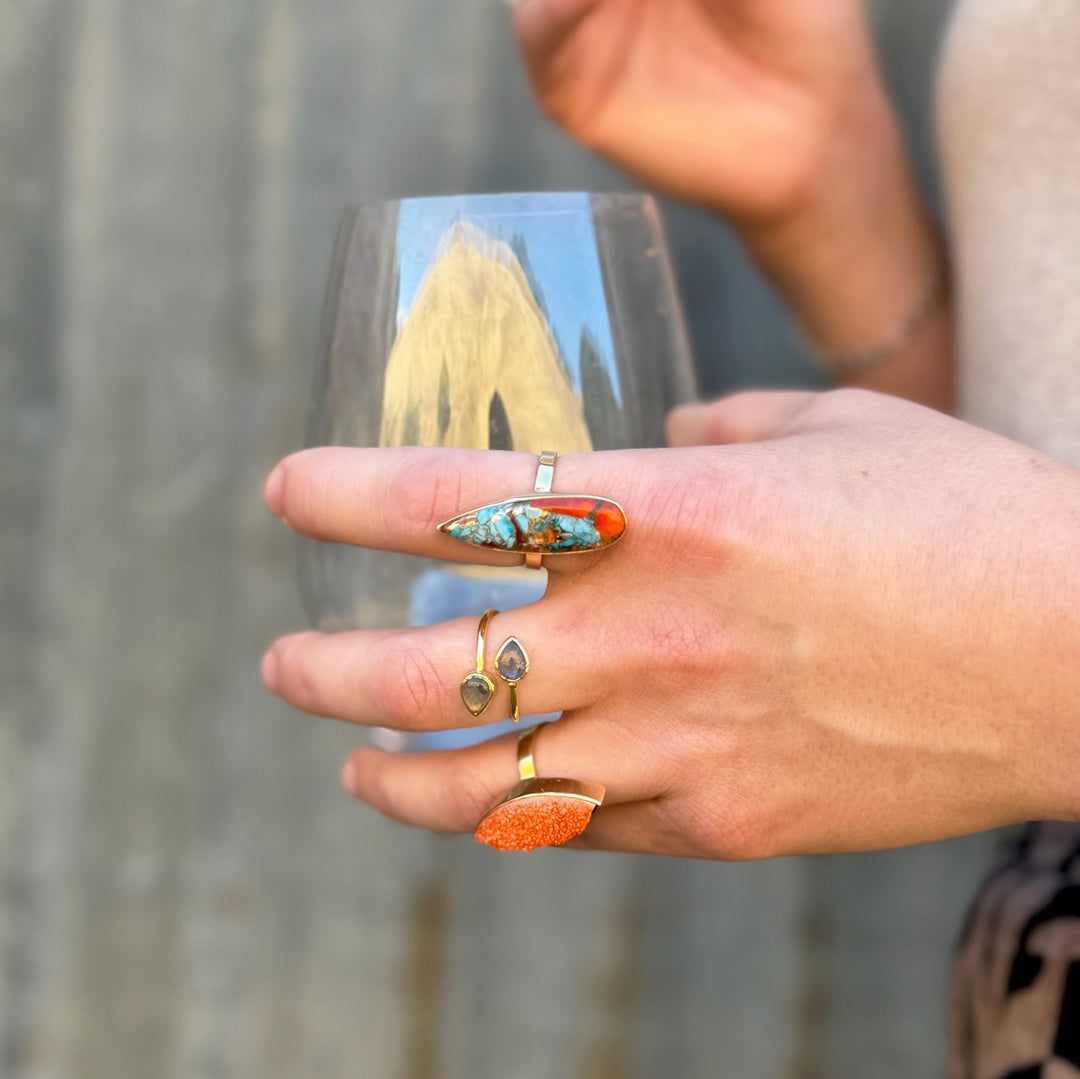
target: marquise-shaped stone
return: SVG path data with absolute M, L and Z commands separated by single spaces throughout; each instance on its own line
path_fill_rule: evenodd
M 490 504 L 456 516 L 440 524 L 437 528 L 452 538 L 485 548 L 544 555 L 585 552 L 604 548 L 617 541 L 626 529 L 626 516 L 619 503 L 598 496 L 553 494 L 524 496 Z
M 460 692 L 462 700 L 469 712 L 474 716 L 480 715 L 490 703 L 494 695 L 495 689 L 494 684 L 488 676 L 481 672 L 475 672 L 465 676 L 460 685 Z

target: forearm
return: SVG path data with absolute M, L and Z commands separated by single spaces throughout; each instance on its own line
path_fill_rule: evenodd
M 950 289 L 941 241 L 918 192 L 892 112 L 883 100 L 868 104 L 837 133 L 817 183 L 793 212 L 769 224 L 751 223 L 739 229 L 748 251 L 784 296 L 807 336 L 831 354 L 855 352 L 887 339 L 936 283 L 941 288 L 929 311 L 895 352 L 860 375 L 840 381 L 901 396 L 948 411 L 953 405 L 953 333 Z
M 1026 449 L 1021 452 L 1027 467 L 1028 505 L 1016 507 L 1027 528 L 1019 563 L 1007 590 L 1018 613 L 1010 616 L 1015 638 L 1011 648 L 1002 649 L 1002 669 L 1012 673 L 1000 695 L 999 722 L 1007 722 L 1010 712 L 1027 720 L 1028 736 L 1018 753 L 1041 772 L 1042 782 L 1031 792 L 1035 802 L 1028 815 L 1034 818 L 1080 820 L 1080 561 L 1076 557 L 1080 528 L 1080 471 Z

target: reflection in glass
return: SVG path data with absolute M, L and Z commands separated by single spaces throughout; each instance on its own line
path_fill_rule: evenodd
M 399 307 L 399 328 L 386 365 L 379 444 L 509 448 L 538 452 L 550 444 L 562 447 L 561 453 L 592 449 L 579 385 L 572 383 L 570 370 L 555 338 L 538 286 L 531 286 L 515 248 L 467 221 L 456 220 L 442 237 L 409 305 Z M 516 247 L 525 255 L 528 242 L 518 233 Z
M 664 414 L 673 404 L 694 397 L 694 385 L 687 341 L 655 204 L 646 196 L 563 193 L 448 197 L 363 205 L 347 211 L 340 222 L 327 292 L 322 341 L 307 432 L 307 444 L 445 446 L 563 452 L 662 445 Z M 504 611 L 542 596 L 546 574 L 439 562 L 304 540 L 300 552 L 301 596 L 312 623 L 324 629 L 427 624 L 496 607 Z M 462 735 L 430 736 L 428 744 L 459 744 L 464 738 L 498 733 L 500 723 Z M 521 475 L 520 490 L 530 490 L 533 476 Z

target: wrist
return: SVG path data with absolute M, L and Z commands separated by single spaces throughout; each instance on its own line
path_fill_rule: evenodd
M 1052 761 L 1056 768 L 1056 783 L 1052 789 L 1054 806 L 1043 814 L 1058 819 L 1080 821 L 1080 563 L 1076 558 L 1077 538 L 1080 534 L 1080 468 L 1064 468 L 1060 476 L 1063 480 L 1057 516 L 1059 527 L 1055 529 L 1056 572 L 1051 571 L 1052 591 L 1044 610 L 1041 627 L 1047 635 L 1042 655 L 1047 662 L 1049 683 L 1058 687 L 1057 705 L 1049 711 L 1053 718 L 1049 731 Z
M 918 191 L 892 111 L 881 93 L 860 94 L 858 112 L 836 125 L 828 154 L 809 185 L 783 214 L 769 220 L 736 223 L 737 231 L 751 256 L 784 297 L 805 333 L 829 352 L 855 352 L 874 345 L 905 319 L 927 289 L 927 283 L 946 273 L 939 237 Z
M 1001 686 L 999 723 L 1017 723 L 1017 736 L 1012 760 L 1016 773 L 1026 777 L 1023 819 L 1080 820 L 1080 574 L 1080 566 L 1075 555 L 1080 528 L 1080 471 L 1026 450 L 1032 499 L 1028 507 L 1019 507 L 1027 526 L 1011 587 L 1015 639 L 1001 653 L 1003 670 L 1012 671 Z

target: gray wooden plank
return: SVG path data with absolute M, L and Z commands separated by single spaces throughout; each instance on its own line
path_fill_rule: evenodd
M 858 1074 L 873 1079 L 893 1079 L 942 1073 L 948 968 L 968 902 L 989 863 L 997 834 L 989 833 L 909 849 L 821 859 L 815 866 L 809 889 L 818 932 L 823 985 L 821 1055 L 824 1075 Z
M 48 827 L 56 771 L 50 756 L 60 734 L 42 699 L 40 655 L 48 630 L 36 581 L 48 570 L 42 546 L 48 474 L 58 422 L 58 330 L 62 305 L 60 261 L 62 198 L 61 168 L 66 82 L 63 76 L 71 50 L 70 3 L 47 2 L 34 5 L 6 5 L 0 13 L 0 102 L 19 102 L 19 107 L 0 108 L 0 374 L 0 614 L 0 1074 L 11 1074 L 17 1063 L 32 1057 L 35 1049 L 35 1003 L 50 973 L 38 947 L 45 927 L 39 906 L 63 841 Z
M 632 1074 L 640 1079 L 667 1074 L 707 1079 L 713 1076 L 789 1076 L 792 1061 L 801 1051 L 802 1033 L 793 1020 L 804 960 L 798 936 L 804 889 L 805 860 L 781 859 L 763 863 L 729 865 L 652 859 L 643 861 L 636 887 L 641 897 L 643 943 L 638 958 L 639 999 L 635 1024 L 636 1067 Z
M 548 851 L 532 856 L 502 856 L 472 844 L 459 847 L 448 877 L 452 920 L 448 942 L 446 996 L 443 1014 L 443 1035 L 446 1047 L 443 1069 L 433 1074 L 460 1079 L 478 1075 L 514 1075 L 522 1079 L 589 1074 L 612 1044 L 609 1001 L 604 998 L 614 970 L 618 970 L 625 945 L 620 933 L 620 919 L 633 873 L 633 860 L 614 856 L 584 857 L 572 852 Z M 619 1074 L 609 1060 L 603 1074 Z
M 293 446 L 303 413 L 303 378 L 285 382 L 268 396 L 259 385 L 274 369 L 245 348 L 243 162 L 229 156 L 229 144 L 244 134 L 227 108 L 216 126 L 203 123 L 219 101 L 242 97 L 236 19 L 188 7 L 167 30 L 200 38 L 201 64 L 171 64 L 169 36 L 158 26 L 85 38 L 79 97 L 82 130 L 112 135 L 115 143 L 78 146 L 72 168 L 88 173 L 71 210 L 66 422 L 52 486 L 49 602 L 56 632 L 51 642 L 55 712 L 79 717 L 66 777 L 72 804 L 62 830 L 72 836 L 70 862 L 48 883 L 66 898 L 50 920 L 66 950 L 63 976 L 40 1006 L 50 1065 L 65 1074 L 221 1074 L 228 1059 L 245 1060 L 223 998 L 242 1008 L 251 996 L 214 986 L 213 968 L 232 952 L 266 967 L 254 981 L 256 1011 L 245 1065 L 294 1059 L 298 1075 L 322 1038 L 314 1014 L 335 1021 L 337 1067 L 350 1059 L 344 1047 L 374 1046 L 373 1071 L 390 1067 L 401 1042 L 358 1029 L 346 997 L 327 1015 L 323 991 L 305 1010 L 304 978 L 314 959 L 368 950 L 391 965 L 361 964 L 377 982 L 398 960 L 381 942 L 399 902 L 358 890 L 354 874 L 333 890 L 324 861 L 303 865 L 328 798 L 340 803 L 332 784 L 343 735 L 328 726 L 315 734 L 281 713 L 285 741 L 266 745 L 264 712 L 271 711 L 254 675 L 259 649 L 275 622 L 282 629 L 297 617 L 288 569 L 292 546 L 257 503 L 261 477 L 277 453 Z M 322 905 L 361 910 L 379 901 L 387 916 L 361 919 L 346 943 L 311 944 L 318 909 L 308 893 L 313 880 L 323 881 Z M 274 830 L 263 859 L 251 845 L 251 824 Z M 273 568 L 250 557 L 273 529 Z M 259 902 L 278 876 L 283 894 L 259 918 Z M 251 594 L 274 578 L 273 606 Z M 136 115 L 115 117 L 116 100 L 130 101 Z M 192 110 L 170 113 L 167 102 L 189 99 Z M 218 156 L 231 167 L 202 172 Z

